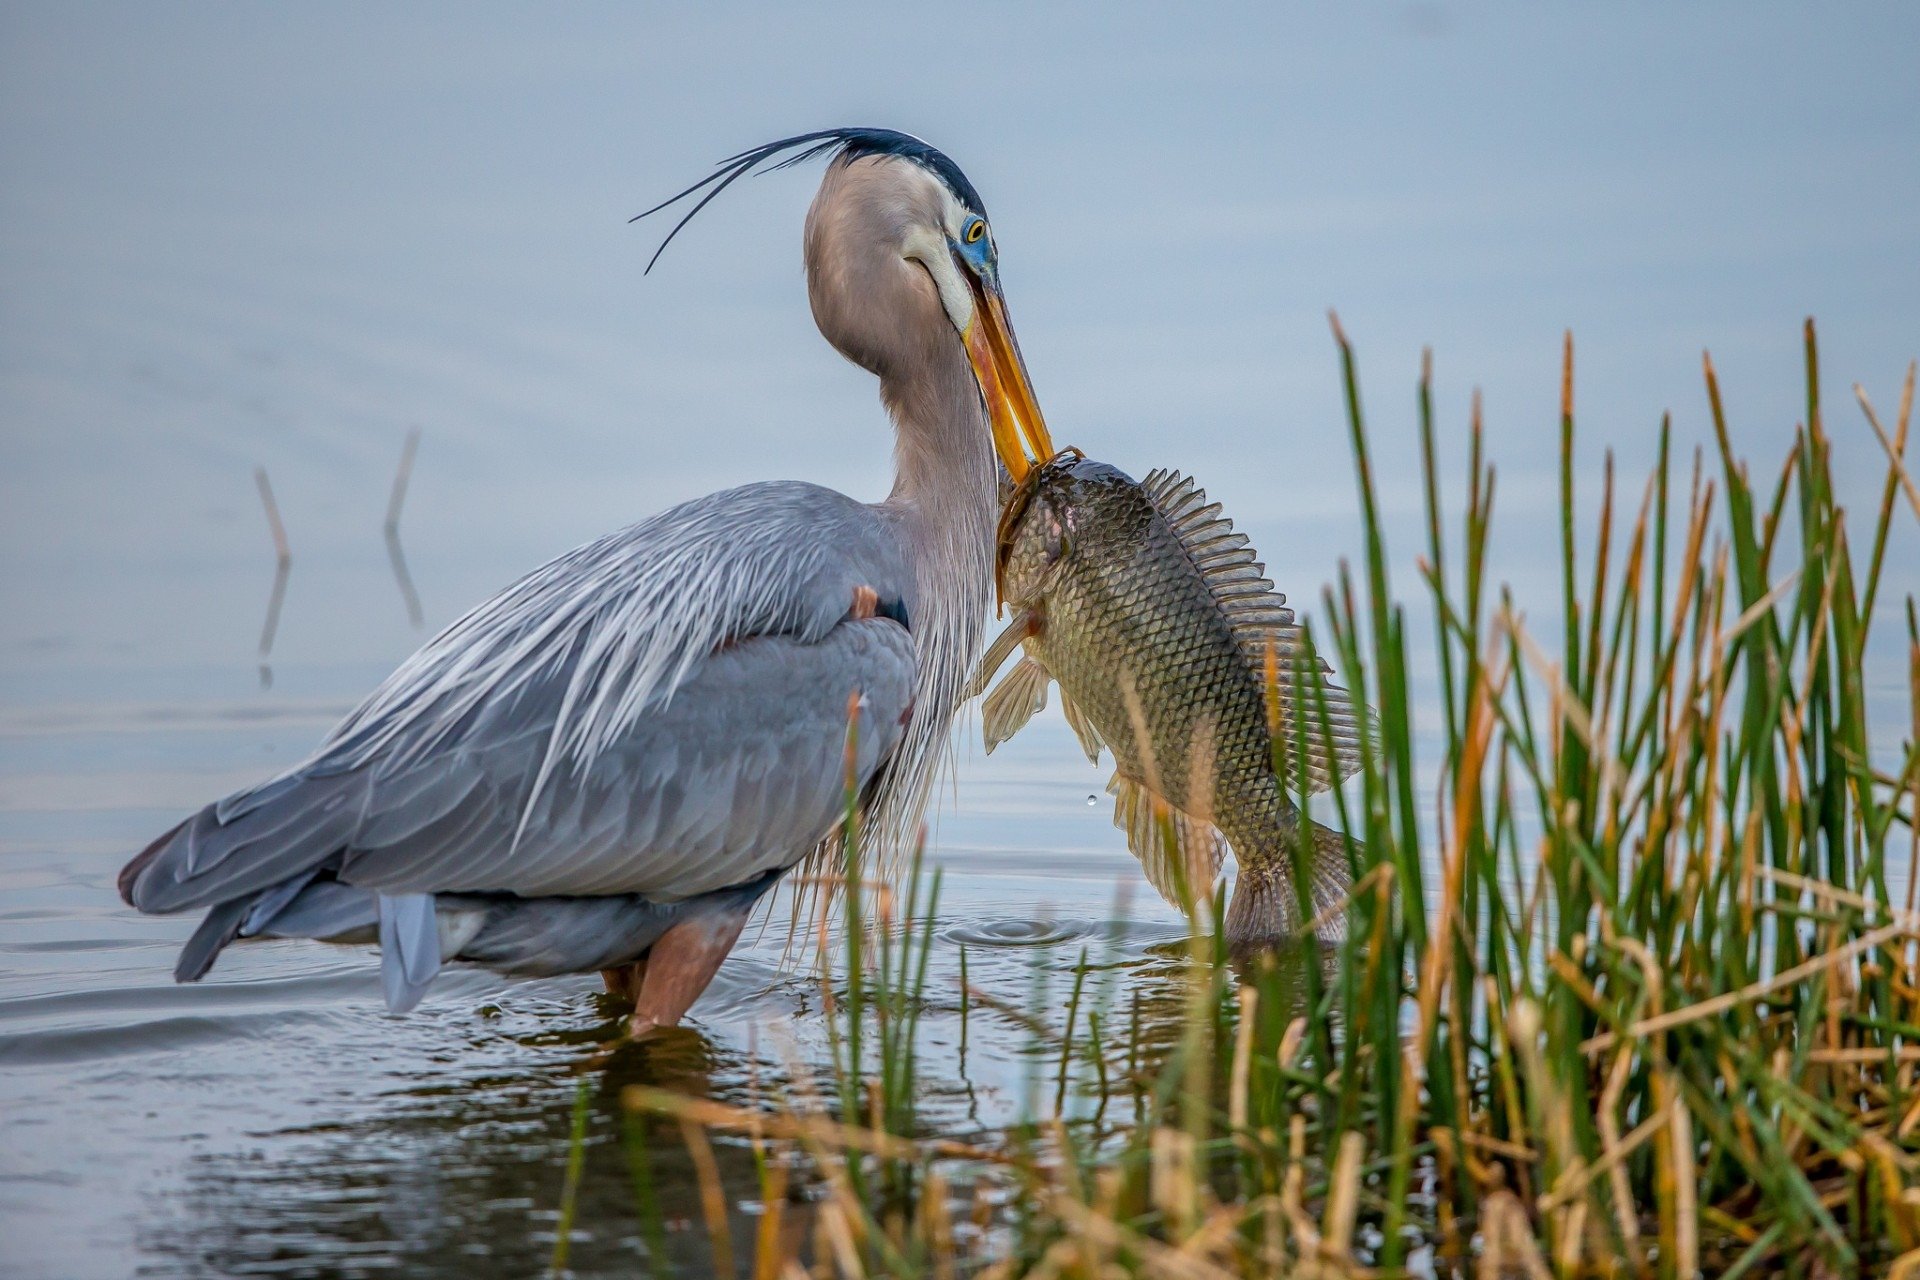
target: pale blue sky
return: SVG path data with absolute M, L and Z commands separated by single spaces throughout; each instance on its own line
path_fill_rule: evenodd
M 490 6 L 61 5 L 0 8 L 0 592 L 0 670 L 12 688 L 63 671 L 201 664 L 246 676 L 270 564 L 249 471 L 264 462 L 281 496 L 298 566 L 278 649 L 286 661 L 392 663 L 417 641 L 392 601 L 376 530 L 404 431 L 426 433 L 405 528 L 432 624 L 552 554 L 682 497 L 748 479 L 797 474 L 873 497 L 886 487 L 887 433 L 868 377 L 837 359 L 812 330 L 799 275 L 799 222 L 815 178 L 793 171 L 737 185 L 641 277 L 662 228 L 624 220 L 741 146 L 826 124 L 880 123 L 915 131 L 950 152 L 982 190 L 996 225 L 1013 312 L 1056 436 L 1136 471 L 1171 464 L 1195 472 L 1254 533 L 1284 587 L 1309 600 L 1354 540 L 1350 471 L 1325 311 L 1337 306 L 1358 344 L 1392 499 L 1409 502 L 1412 380 L 1423 343 L 1437 348 L 1442 417 L 1457 440 L 1470 386 L 1482 385 L 1519 568 L 1548 497 L 1561 329 L 1578 335 L 1585 474 L 1608 442 L 1641 457 L 1665 408 L 1684 444 L 1706 439 L 1698 354 L 1716 353 L 1742 444 L 1772 464 L 1799 414 L 1799 323 L 1822 323 L 1832 431 L 1866 501 L 1877 455 L 1846 391 L 1858 379 L 1888 408 L 1920 338 L 1920 10 L 1910 5 L 1636 4 L 1101 6 Z

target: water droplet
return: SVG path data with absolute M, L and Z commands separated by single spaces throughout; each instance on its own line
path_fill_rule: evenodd
M 1089 794 L 1087 797 L 1086 802 L 1089 807 L 1095 806 L 1097 803 L 1097 796 L 1093 794 Z

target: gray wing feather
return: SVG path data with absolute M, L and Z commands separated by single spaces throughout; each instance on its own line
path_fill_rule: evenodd
M 167 874 L 176 860 L 162 858 L 141 880 L 135 903 L 147 910 L 178 909 L 267 891 L 325 864 L 340 881 L 395 894 L 430 892 L 507 892 L 523 896 L 640 893 L 666 900 L 717 890 L 796 861 L 834 826 L 843 808 L 847 695 L 862 694 L 856 777 L 864 783 L 897 745 L 913 690 L 912 640 L 896 622 L 877 619 L 843 624 L 817 644 L 764 636 L 730 646 L 696 669 L 675 701 L 644 718 L 578 774 L 558 778 L 533 801 L 531 821 L 516 842 L 525 798 L 536 783 L 539 735 L 520 733 L 496 745 L 475 742 L 416 760 L 407 770 L 317 777 L 309 785 L 324 803 L 305 804 L 306 789 L 296 789 L 227 828 L 239 834 L 210 870 L 177 881 Z M 210 807 L 182 829 L 187 836 L 213 827 L 195 848 L 214 842 L 219 834 Z M 245 829 L 252 818 L 271 818 L 272 839 Z M 346 822 L 338 794 L 360 797 Z M 303 832 L 297 822 L 317 811 L 327 816 Z
M 917 687 L 914 642 L 901 622 L 919 613 L 914 572 L 889 516 L 819 487 L 775 483 L 715 493 L 557 559 L 447 628 L 391 676 L 300 766 L 209 806 L 148 847 L 120 874 L 123 897 L 146 913 L 211 908 L 180 956 L 177 978 L 196 980 L 236 935 L 379 935 L 388 1007 L 411 1008 L 440 969 L 443 949 L 479 948 L 484 960 L 522 971 L 571 969 L 593 958 L 632 957 L 678 913 L 711 909 L 730 893 L 756 895 L 830 833 L 844 809 L 848 695 L 861 695 L 852 782 L 863 790 L 900 746 Z M 890 616 L 848 620 L 855 587 L 875 589 Z M 618 906 L 590 908 L 588 894 L 616 895 Z M 498 904 L 481 908 L 460 894 L 493 894 Z
M 201 810 L 129 868 L 137 874 L 123 881 L 127 899 L 144 912 L 165 913 L 223 902 L 272 887 L 284 879 L 319 867 L 347 843 L 358 821 L 367 791 L 367 778 L 357 775 L 312 777 L 282 789 L 270 805 L 238 812 L 230 821 L 221 822 L 216 804 Z
M 287 906 L 263 919 L 256 931 L 265 936 L 335 939 L 375 928 L 379 920 L 377 896 L 369 891 L 333 881 L 308 883 Z
M 272 921 L 281 914 L 312 884 L 318 873 L 317 868 L 292 877 L 250 900 L 249 909 L 240 927 L 240 936 L 246 937 L 258 934 Z
M 391 895 L 455 890 L 536 894 L 650 893 L 664 898 L 708 892 L 796 860 L 831 829 L 841 810 L 846 696 L 858 688 L 869 701 L 860 721 L 860 781 L 870 776 L 896 745 L 914 692 L 912 639 L 891 619 L 843 622 L 857 585 L 914 608 L 913 572 L 894 531 L 876 511 L 818 486 L 779 482 L 731 490 L 681 506 L 554 561 L 454 624 L 401 667 L 300 767 L 206 808 L 129 865 L 122 891 L 142 911 L 171 912 L 257 894 L 317 869 Z
M 646 944 L 671 922 L 673 904 L 696 905 L 767 881 L 814 848 L 843 812 L 847 699 L 836 690 L 860 691 L 854 772 L 862 788 L 897 747 L 911 700 L 915 670 L 910 636 L 894 621 L 879 619 L 844 623 L 816 645 L 771 636 L 742 641 L 697 669 L 682 699 L 641 722 L 646 729 L 596 759 L 582 785 L 550 786 L 525 840 L 513 842 L 519 807 L 499 801 L 531 786 L 532 756 L 520 754 L 521 777 L 484 777 L 488 754 L 469 750 L 429 758 L 416 767 L 441 773 L 434 786 L 420 786 L 404 774 L 370 786 L 361 829 L 397 837 L 384 846 L 356 835 L 324 862 L 333 879 L 317 880 L 320 865 L 293 870 L 267 854 L 223 858 L 214 873 L 232 892 L 216 901 L 180 957 L 176 977 L 197 980 L 234 937 L 255 934 L 333 936 L 376 924 L 386 1004 L 398 1013 L 416 1006 L 441 968 L 442 925 L 436 900 L 485 893 L 554 904 L 538 929 L 534 917 L 489 911 L 488 922 L 522 919 L 521 935 L 495 934 L 482 948 L 485 961 L 526 972 Z M 594 913 L 565 914 L 558 903 L 597 899 L 623 902 L 599 921 L 619 930 L 598 940 L 568 940 L 555 930 L 564 922 L 594 925 Z M 297 787 L 278 797 L 281 806 L 298 803 Z M 621 787 L 621 775 L 654 784 Z M 444 796 L 456 793 L 467 799 L 450 808 Z M 244 869 L 264 884 L 235 880 Z
M 553 561 L 454 624 L 402 666 L 336 733 L 332 742 L 350 759 L 393 758 L 435 746 L 468 716 L 506 707 L 525 688 L 556 672 L 564 676 L 534 791 L 559 769 L 580 765 L 615 744 L 647 708 L 670 700 L 698 663 L 731 640 L 758 635 L 790 635 L 807 642 L 820 639 L 841 619 L 856 585 L 871 586 L 884 597 L 905 598 L 913 591 L 912 571 L 891 532 L 872 509 L 817 485 L 777 482 L 740 487 L 686 503 Z
M 175 980 L 181 982 L 192 982 L 204 976 L 221 950 L 238 935 L 250 905 L 245 899 L 219 902 L 208 912 L 184 946 L 175 966 Z
M 914 667 L 910 636 L 895 623 L 883 619 L 845 623 L 819 644 L 803 644 L 784 637 L 761 637 L 730 646 L 699 667 L 672 702 L 646 717 L 578 774 L 559 781 L 534 800 L 525 833 L 514 843 L 518 789 L 529 784 L 525 757 L 489 769 L 494 791 L 509 802 L 485 807 L 486 827 L 463 838 L 486 857 L 442 864 L 432 880 L 416 869 L 414 849 L 374 850 L 357 841 L 340 875 L 347 880 L 393 890 L 511 891 L 522 896 L 619 893 L 683 898 L 734 884 L 796 860 L 834 825 L 844 806 L 844 747 L 848 695 L 859 692 L 865 700 L 858 729 L 858 779 L 869 777 L 896 746 L 912 694 Z

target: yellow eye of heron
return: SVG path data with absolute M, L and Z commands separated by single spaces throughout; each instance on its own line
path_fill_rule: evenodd
M 971 244 L 977 243 L 985 233 L 985 222 L 977 219 L 965 230 L 964 237 L 966 243 Z

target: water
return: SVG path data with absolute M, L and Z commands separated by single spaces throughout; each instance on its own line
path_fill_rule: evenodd
M 1310 607 L 1358 536 L 1325 306 L 1336 303 L 1360 346 L 1404 588 L 1419 540 L 1409 407 L 1420 345 L 1437 344 L 1444 443 L 1457 474 L 1469 387 L 1483 385 L 1501 484 L 1501 567 L 1551 635 L 1548 529 L 1559 330 L 1580 335 L 1583 493 L 1609 445 L 1632 476 L 1665 408 L 1685 449 L 1707 439 L 1696 353 L 1714 349 L 1743 449 L 1777 459 L 1799 413 L 1798 321 L 1812 311 L 1824 325 L 1829 423 L 1856 511 L 1877 500 L 1875 448 L 1845 399 L 1857 378 L 1886 410 L 1920 340 L 1920 175 L 1912 152 L 1914 13 L 1892 6 L 1835 17 L 1646 9 L 1625 25 L 1575 11 L 1411 5 L 1364 15 L 1108 13 L 1103 22 L 975 7 L 905 28 L 882 9 L 828 23 L 786 8 L 682 17 L 587 9 L 528 30 L 506 13 L 7 8 L 0 24 L 0 1275 L 531 1274 L 550 1256 L 575 1088 L 589 1082 L 590 1144 L 572 1264 L 582 1274 L 630 1274 L 641 1249 L 613 1100 L 636 1081 L 746 1101 L 790 1059 L 820 1060 L 818 989 L 788 965 L 780 927 L 750 934 L 683 1031 L 624 1049 L 593 978 L 521 983 L 454 971 L 412 1016 L 386 1016 L 369 954 L 281 942 L 239 948 L 196 988 L 166 980 L 189 921 L 137 918 L 111 892 L 118 865 L 183 813 L 296 757 L 432 629 L 550 555 L 676 500 L 750 478 L 798 475 L 869 497 L 886 489 L 885 433 L 867 377 L 834 358 L 813 332 L 795 270 L 806 174 L 741 183 L 641 279 L 657 233 L 622 220 L 751 141 L 846 119 L 899 123 L 948 147 L 988 198 L 1020 333 L 1057 435 L 1131 469 L 1186 467 L 1246 526 L 1295 601 Z M 1151 1011 L 1171 991 L 1181 922 L 1142 885 L 1072 737 L 1052 711 L 990 759 L 966 750 L 931 847 L 945 875 L 932 984 L 951 1005 L 963 945 L 971 982 L 1010 1001 L 1060 991 L 1084 947 Z M 964 1061 L 951 1009 L 931 1024 L 932 1115 L 958 1135 L 1018 1109 L 1030 1081 L 1017 1030 L 976 1015 Z M 1881 657 L 1867 675 L 1889 749 L 1903 717 L 1896 612 L 1920 578 L 1920 540 L 1903 524 L 1890 551 Z M 400 529 L 425 628 L 415 628 L 382 531 L 393 472 L 412 428 L 422 439 Z M 653 1150 L 675 1252 L 705 1258 L 684 1155 L 669 1141 Z M 293 553 L 269 653 L 259 652 L 277 576 L 253 468 L 266 467 Z M 723 1173 L 745 1195 L 741 1149 L 721 1144 Z
M 290 707 L 269 692 L 227 702 L 15 711 L 1 721 L 0 848 L 0 1063 L 8 1265 L 22 1274 L 354 1273 L 403 1263 L 409 1274 L 474 1274 L 478 1246 L 496 1274 L 529 1274 L 549 1256 L 576 1081 L 592 1082 L 594 1146 L 572 1263 L 586 1275 L 633 1262 L 639 1242 L 614 1106 L 621 1086 L 641 1081 L 746 1102 L 753 1074 L 781 1070 L 768 1038 L 788 1035 L 805 1062 L 820 1054 L 817 982 L 784 966 L 785 915 L 777 911 L 731 957 L 688 1029 L 607 1055 L 621 1024 L 593 978 L 519 983 L 468 970 L 444 974 L 421 1011 L 399 1018 L 383 1013 L 374 959 L 365 951 L 273 942 L 235 948 L 201 986 L 173 987 L 167 974 L 189 922 L 140 918 L 119 905 L 109 886 L 126 853 L 191 804 L 242 780 L 256 764 L 304 749 L 340 708 L 318 701 Z M 1184 936 L 1178 918 L 1157 902 L 1133 901 L 1130 925 L 1115 933 L 1114 891 L 1132 880 L 1101 812 L 1081 804 L 1086 766 L 1066 749 L 1064 725 L 1048 724 L 1008 746 L 968 782 L 966 813 L 944 823 L 938 848 L 948 884 L 936 932 L 935 995 L 951 1004 L 964 944 L 972 983 L 1017 999 L 1030 988 L 1035 955 L 1065 970 L 1086 946 L 1113 961 L 1150 970 L 1162 963 L 1152 951 Z M 949 1132 L 1010 1115 L 1022 1099 L 1017 1031 L 976 1013 L 971 1060 L 954 1062 L 955 1019 L 937 1019 L 930 1051 L 947 1095 L 930 1105 Z M 667 1219 L 698 1219 L 677 1141 L 656 1150 Z M 722 1164 L 740 1195 L 753 1190 L 743 1149 L 721 1146 Z M 675 1251 L 704 1258 L 705 1233 L 673 1231 Z

